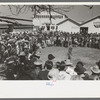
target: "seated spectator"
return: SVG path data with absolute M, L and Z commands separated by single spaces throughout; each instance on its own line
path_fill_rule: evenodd
M 84 72 L 87 70 L 83 67 L 84 65 L 82 64 L 84 63 L 80 61 L 76 64 L 76 68 L 74 69 L 77 74 L 78 75 L 73 75 L 71 78 L 71 80 L 84 80 L 83 76 L 84 77 L 85 77 Z
M 58 79 L 59 75 L 59 70 L 55 68 L 52 68 L 48 74 L 48 76 L 47 76 L 49 80 L 58 80 L 59 78 Z
M 49 72 L 52 68 L 53 66 L 51 64 L 47 63 L 45 65 L 45 70 L 40 71 L 38 77 L 40 80 L 48 80 L 48 77 L 47 76 Z
M 92 67 L 91 66 L 91 71 L 92 73 L 89 78 L 93 80 L 100 80 L 99 76 L 100 78 L 100 70 L 98 66 L 97 65 Z
M 60 68 L 60 64 L 62 64 L 58 61 L 59 62 L 55 62 L 57 63 L 55 64 L 57 69 L 59 70 Z
M 69 59 L 65 60 L 66 67 L 64 68 L 66 68 L 66 72 L 72 76 L 74 75 L 78 75 L 77 74 L 74 70 L 74 66 L 73 65 Z
M 96 64 L 99 68 L 100 70 L 100 59 L 97 63 L 96 61 Z
M 44 63 L 47 64 L 45 63 L 49 63 L 53 66 L 54 65 L 53 62 L 54 64 L 53 60 L 55 59 L 54 55 L 50 54 L 48 56 L 48 60 Z M 44 65 L 44 67 L 45 67 L 45 66 Z
M 60 80 L 70 80 L 71 77 L 70 74 L 68 74 L 65 70 L 65 68 L 66 64 L 62 61 L 60 65 L 59 72 L 60 70 L 58 78 Z

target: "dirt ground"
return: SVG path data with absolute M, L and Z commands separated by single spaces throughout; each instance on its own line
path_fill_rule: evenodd
M 94 63 L 100 60 L 100 50 L 91 48 L 76 47 L 74 47 L 72 53 L 72 58 L 71 62 L 73 63 L 74 67 L 78 61 L 82 61 L 85 65 L 86 69 L 88 69 L 92 66 L 96 64 Z M 43 62 L 44 64 L 45 62 L 48 58 L 48 54 L 52 54 L 56 57 L 55 60 L 58 61 L 66 60 L 67 58 L 67 54 L 68 48 L 60 47 L 47 47 L 43 49 L 38 50 L 41 51 L 41 58 L 40 58 Z M 1 64 L 0 64 L 1 67 L 3 65 Z
M 86 68 L 88 69 L 92 66 L 96 64 L 94 63 L 100 60 L 100 50 L 91 48 L 79 47 L 75 47 L 73 48 L 72 57 L 72 62 L 75 66 L 78 61 L 82 61 L 85 65 Z M 50 55 L 50 53 L 54 55 L 56 58 L 55 60 L 58 61 L 66 60 L 67 58 L 67 54 L 68 48 L 60 47 L 47 47 L 45 48 L 40 50 L 41 52 L 41 60 L 45 62 L 47 59 L 49 53 Z

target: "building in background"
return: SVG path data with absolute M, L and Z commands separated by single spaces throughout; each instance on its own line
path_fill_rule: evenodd
M 87 33 L 100 33 L 100 16 L 96 16 L 98 17 L 95 17 L 81 24 L 80 29 L 81 34 L 82 32 Z
M 29 31 L 30 32 L 31 31 L 32 33 L 33 29 L 33 25 L 32 20 L 26 19 L 16 18 L 10 17 L 0 16 L 0 31 L 1 33 L 6 31 L 7 32 L 20 32 Z
M 58 28 L 58 31 L 68 32 L 71 33 L 72 32 L 73 33 L 77 33 L 78 32 L 79 34 L 80 30 L 80 24 L 77 22 L 69 18 L 68 18 L 63 21 L 57 24 Z
M 12 23 L 2 22 L 0 20 L 0 34 L 3 32 L 7 31 L 7 30 L 11 24 Z
M 51 17 L 52 17 L 50 21 L 50 16 L 49 12 L 45 11 L 42 12 L 33 17 L 33 23 L 34 27 L 40 28 L 38 27 L 42 28 L 43 31 L 56 31 L 57 29 L 56 25 L 58 25 L 56 24 L 66 19 L 67 17 L 67 16 L 61 13 L 55 11 L 51 11 Z

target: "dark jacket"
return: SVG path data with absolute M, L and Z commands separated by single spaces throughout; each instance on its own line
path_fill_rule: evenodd
M 48 70 L 43 70 L 45 71 L 40 71 L 38 77 L 40 80 L 48 80 L 47 76 L 49 72 Z

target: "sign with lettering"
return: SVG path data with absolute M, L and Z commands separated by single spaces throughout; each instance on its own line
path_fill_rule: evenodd
M 50 15 L 36 15 L 35 18 L 50 18 Z M 59 18 L 60 19 L 64 17 L 61 15 L 51 15 L 51 17 L 55 19 L 55 18 Z

